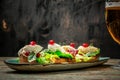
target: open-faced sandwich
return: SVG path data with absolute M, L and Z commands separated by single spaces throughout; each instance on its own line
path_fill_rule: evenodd
M 50 40 L 48 44 L 48 48 L 43 50 L 42 52 L 41 50 L 40 56 L 36 58 L 37 62 L 41 64 L 49 64 L 62 63 L 69 63 L 74 62 L 73 59 L 74 58 L 73 55 L 65 51 L 65 49 L 60 45 L 54 42 L 54 40 Z
M 76 56 L 76 62 L 93 62 L 98 60 L 100 55 L 100 48 L 95 47 L 92 45 L 87 44 L 89 43 L 83 43 L 82 45 L 78 47 L 78 54 Z
M 36 57 L 40 52 L 43 48 L 42 46 L 38 45 L 37 45 L 35 41 L 31 41 L 29 45 L 26 45 L 18 51 L 19 61 L 21 63 L 36 63 Z
M 75 45 L 74 43 L 70 43 L 70 45 L 62 45 L 55 43 L 55 41 L 54 40 L 50 40 L 48 44 L 48 48 L 47 49 L 43 49 L 43 47 L 35 43 L 37 42 L 33 41 L 29 43 L 31 44 L 27 45 L 26 45 L 18 51 L 19 61 L 21 63 L 30 63 L 35 64 L 33 63 L 46 64 L 54 64 L 69 63 L 84 62 L 92 62 L 98 60 L 99 56 L 100 50 L 99 48 L 92 46 L 94 45 L 90 45 L 86 43 L 83 43 L 85 44 L 79 46 L 76 50 Z

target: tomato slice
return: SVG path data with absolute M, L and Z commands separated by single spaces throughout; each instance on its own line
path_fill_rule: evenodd
M 28 56 L 29 56 L 30 52 L 25 52 L 25 55 Z
M 36 56 L 38 59 L 40 57 L 40 53 L 37 53 Z

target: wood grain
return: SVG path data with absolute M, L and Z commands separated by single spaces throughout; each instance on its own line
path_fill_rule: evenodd
M 38 79 L 39 80 L 43 79 L 41 80 L 80 80 L 78 79 L 83 80 L 120 80 L 120 70 L 112 68 L 113 65 L 117 64 L 120 60 L 120 59 L 111 59 L 106 63 L 105 64 L 93 67 L 81 69 L 73 70 L 60 71 L 48 72 L 18 72 L 11 69 L 5 65 L 3 61 L 7 59 L 10 59 L 14 57 L 0 57 L 0 80 L 22 80 L 20 79 L 27 80 L 32 80 L 36 79 L 36 80 Z

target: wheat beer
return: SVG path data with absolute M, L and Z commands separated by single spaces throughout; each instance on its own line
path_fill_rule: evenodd
M 120 44 L 120 2 L 106 2 L 106 11 L 105 16 L 107 27 L 108 30 L 113 39 L 119 44 Z

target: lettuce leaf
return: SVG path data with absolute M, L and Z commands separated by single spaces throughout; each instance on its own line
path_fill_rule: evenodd
M 49 64 L 49 60 L 48 62 L 45 57 L 38 57 L 40 58 L 36 58 L 36 61 L 41 64 Z
M 43 52 L 46 54 L 50 54 L 59 56 L 61 58 L 68 58 L 72 59 L 73 58 L 72 54 L 69 54 L 63 53 L 59 50 L 54 51 L 47 49 Z
M 61 51 L 57 50 L 56 50 L 55 54 L 56 54 L 61 58 L 68 58 L 72 59 L 73 58 L 72 54 L 70 54 L 62 53 Z
M 45 64 L 54 63 L 54 59 L 56 58 L 60 58 L 59 57 L 58 55 L 50 54 L 46 54 L 46 55 L 42 57 L 36 58 L 36 61 L 41 64 Z

